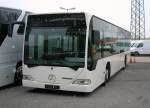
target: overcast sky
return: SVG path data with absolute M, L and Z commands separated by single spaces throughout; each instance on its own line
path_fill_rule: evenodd
M 77 9 L 73 11 L 77 11 L 88 12 L 94 14 L 97 16 L 102 18 L 115 24 L 124 28 L 128 30 L 130 30 L 131 6 L 131 0 L 0 0 L 0 6 L 5 7 L 10 7 L 14 8 L 27 10 L 32 12 L 36 12 L 40 13 L 45 12 L 59 12 L 59 11 L 63 12 L 65 10 L 60 10 L 60 7 L 70 8 L 74 7 Z M 146 27 L 146 36 L 150 38 L 150 0 L 145 0 L 145 9 Z

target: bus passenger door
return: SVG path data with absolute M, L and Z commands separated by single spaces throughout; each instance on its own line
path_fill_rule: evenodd
M 98 85 L 99 83 L 104 81 L 104 79 L 105 65 L 106 65 L 104 59 L 102 59 L 103 57 L 103 33 L 97 30 L 93 30 L 91 35 L 91 39 L 89 39 L 88 50 L 89 50 L 88 53 L 88 70 L 93 71 L 93 73 L 92 73 L 94 77 L 95 81 L 95 84 Z

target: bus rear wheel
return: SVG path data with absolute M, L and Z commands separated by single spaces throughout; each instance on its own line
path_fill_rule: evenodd
M 124 60 L 124 65 L 123 69 L 125 69 L 127 66 L 127 55 L 125 55 Z
M 16 70 L 14 78 L 14 81 L 15 85 L 21 85 L 22 83 L 22 76 L 23 78 L 22 71 L 22 66 L 20 66 L 22 65 L 18 66 L 17 65 Z
M 105 77 L 105 81 L 106 83 L 109 79 L 109 71 L 110 70 L 106 69 Z

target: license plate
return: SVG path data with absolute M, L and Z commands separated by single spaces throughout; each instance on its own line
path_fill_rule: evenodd
M 55 90 L 59 90 L 61 88 L 59 86 L 55 85 L 45 85 L 45 88 L 48 89 Z

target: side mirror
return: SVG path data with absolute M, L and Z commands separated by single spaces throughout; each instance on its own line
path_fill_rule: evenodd
M 9 23 L 8 30 L 8 37 L 12 37 L 14 25 L 17 24 L 23 26 L 25 26 L 25 23 L 23 22 L 14 22 L 10 24 Z

